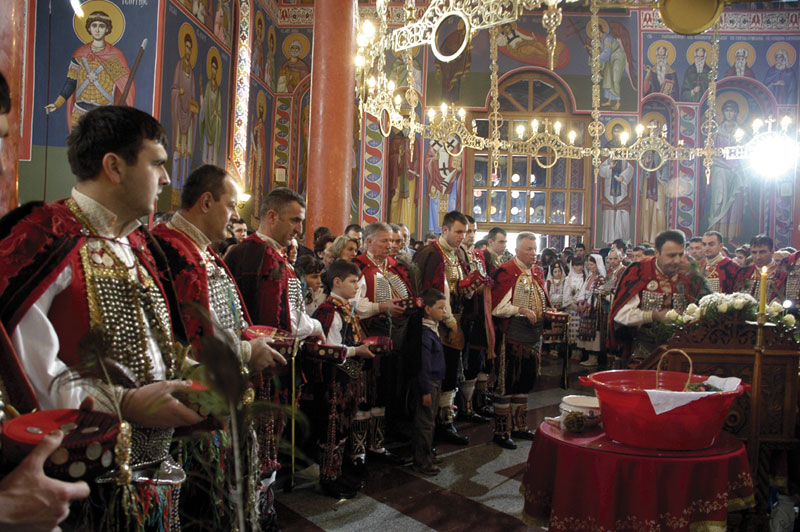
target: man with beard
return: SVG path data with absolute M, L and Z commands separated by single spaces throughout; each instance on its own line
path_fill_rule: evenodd
M 778 264 L 773 258 L 773 240 L 765 234 L 761 234 L 754 237 L 749 244 L 753 263 L 740 272 L 736 285 L 736 292 L 744 292 L 758 299 L 760 293 L 761 273 L 763 268 L 767 268 L 767 302 L 775 300 L 782 301 L 781 296 L 785 281 L 785 271 L 778 268 Z
M 703 247 L 706 261 L 703 270 L 703 274 L 707 281 L 712 292 L 729 294 L 734 292 L 735 286 L 740 269 L 738 265 L 731 259 L 722 255 L 722 235 L 716 231 L 707 231 L 702 238 Z
M 778 49 L 775 53 L 774 65 L 770 66 L 764 80 L 764 84 L 771 90 L 775 97 L 778 104 L 794 104 L 797 100 L 797 73 L 795 67 L 789 64 L 787 52 L 782 49 Z
M 734 58 L 734 63 L 727 71 L 724 77 L 729 77 L 733 76 L 742 77 L 746 77 L 755 79 L 754 73 L 748 65 L 747 62 L 747 58 L 749 53 L 747 49 L 742 46 L 735 51 Z
M 668 310 L 673 309 L 682 312 L 689 305 L 710 292 L 704 279 L 691 269 L 681 267 L 685 248 L 685 238 L 682 232 L 668 229 L 657 236 L 655 245 L 656 253 L 654 257 L 648 257 L 632 264 L 622 273 L 617 286 L 617 292 L 610 310 L 609 336 L 611 348 L 629 348 L 632 360 L 645 359 L 657 345 L 657 324 L 664 321 Z
M 468 437 L 458 433 L 453 421 L 455 416 L 454 401 L 457 390 L 457 380 L 464 342 L 463 331 L 459 323 L 466 297 L 472 295 L 471 282 L 467 275 L 467 266 L 459 256 L 457 251 L 463 240 L 467 229 L 468 219 L 459 211 L 450 211 L 444 217 L 442 224 L 442 234 L 437 241 L 427 245 L 412 257 L 419 270 L 419 279 L 421 292 L 433 287 L 445 295 L 445 317 L 439 327 L 444 349 L 446 371 L 442 386 L 436 430 L 438 436 L 453 443 L 464 445 L 468 444 Z
M 299 194 L 285 187 L 277 187 L 264 197 L 259 213 L 260 222 L 257 231 L 229 249 L 224 258 L 239 288 L 247 310 L 254 324 L 278 328 L 301 340 L 312 336 L 325 340 L 321 324 L 306 313 L 301 284 L 287 257 L 286 249 L 301 230 L 305 216 L 305 201 Z M 262 513 L 260 525 L 267 531 L 277 527 L 274 506 L 273 486 L 279 466 L 277 458 L 277 443 L 281 437 L 287 420 L 281 412 L 264 416 L 258 423 L 259 458 L 261 465 L 261 488 L 266 494 L 266 509 Z M 260 374 L 253 377 L 256 385 L 256 400 L 273 400 L 287 407 L 298 399 L 291 396 L 293 383 L 292 374 L 275 378 Z
M 663 46 L 658 46 L 656 50 L 656 63 L 652 66 L 646 68 L 646 72 L 643 84 L 644 94 L 647 95 L 654 93 L 662 93 L 668 96 L 674 97 L 676 95 L 678 83 L 677 74 L 671 65 L 667 64 L 668 53 L 667 48 Z
M 684 79 L 681 92 L 681 100 L 688 102 L 699 102 L 704 93 L 708 88 L 710 81 L 711 71 L 710 67 L 706 64 L 706 49 L 701 47 L 695 51 L 694 58 L 694 62 L 687 68 Z

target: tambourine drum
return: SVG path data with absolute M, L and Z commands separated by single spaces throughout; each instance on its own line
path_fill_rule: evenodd
M 410 297 L 412 298 L 408 298 L 394 301 L 397 305 L 401 306 L 406 312 L 416 310 L 414 309 L 422 308 L 424 305 L 422 298 Z
M 287 331 L 279 329 L 274 327 L 258 325 L 252 325 L 244 330 L 242 334 L 246 340 L 252 340 L 261 337 L 265 337 L 269 345 L 284 357 L 287 361 L 287 365 L 269 368 L 264 371 L 272 375 L 282 375 L 289 372 L 290 365 L 294 350 L 294 346 L 295 338 Z
M 361 343 L 363 345 L 368 345 L 372 353 L 377 356 L 388 355 L 390 354 L 393 348 L 393 343 L 391 338 L 382 336 L 372 336 L 364 339 Z
M 545 321 L 543 334 L 545 342 L 557 342 L 564 337 L 569 320 L 569 314 L 567 313 L 553 310 L 547 310 L 544 315 Z
M 90 480 L 114 468 L 114 449 L 119 431 L 119 419 L 112 415 L 102 412 L 67 409 L 56 409 L 40 411 L 20 416 L 10 420 L 2 428 L 2 458 L 4 468 L 10 468 L 21 462 L 46 435 L 56 430 L 66 433 L 61 445 L 45 462 L 44 470 L 47 475 L 54 478 L 67 481 L 82 480 Z
M 303 344 L 302 356 L 317 359 L 328 362 L 339 364 L 343 363 L 347 357 L 347 347 L 313 343 L 308 341 Z

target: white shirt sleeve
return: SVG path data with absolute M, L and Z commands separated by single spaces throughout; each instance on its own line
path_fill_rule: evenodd
M 648 311 L 644 311 L 639 308 L 640 298 L 638 294 L 632 297 L 619 311 L 614 317 L 614 321 L 620 325 L 636 327 L 653 321 L 652 316 L 652 312 Z
M 321 325 L 319 321 L 310 317 L 303 309 L 298 309 L 296 310 L 292 310 L 291 315 L 292 330 L 297 338 L 304 339 L 310 336 L 325 336 Z
M 58 336 L 48 314 L 55 297 L 69 286 L 72 281 L 72 268 L 68 265 L 25 314 L 11 335 L 12 342 L 22 366 L 32 385 L 42 410 L 61 408 L 78 408 L 85 397 L 97 395 L 97 391 L 87 383 L 66 379 L 50 387 L 56 376 L 68 370 L 68 366 L 58 358 L 60 344 Z M 103 411 L 105 406 L 102 401 L 98 401 L 95 408 Z
M 506 318 L 513 317 L 519 315 L 519 307 L 512 304 L 511 299 L 513 290 L 510 288 L 500 301 L 494 308 L 492 311 L 492 315 L 497 317 Z
M 380 304 L 370 301 L 367 296 L 367 287 L 365 278 L 362 274 L 358 282 L 358 289 L 355 300 L 356 302 L 356 311 L 361 319 L 368 318 L 380 313 Z

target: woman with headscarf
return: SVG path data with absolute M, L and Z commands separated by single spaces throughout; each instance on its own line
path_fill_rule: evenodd
M 547 293 L 552 307 L 558 311 L 562 311 L 564 304 L 564 290 L 566 283 L 565 267 L 560 261 L 556 259 L 546 269 L 547 273 L 545 287 Z M 554 358 L 558 358 L 558 345 L 563 343 L 563 334 L 558 337 L 552 336 L 544 335 L 544 344 L 550 344 L 550 355 Z
M 599 293 L 605 280 L 606 271 L 602 257 L 598 254 L 591 254 L 586 261 L 587 276 L 582 288 L 577 297 L 577 303 L 578 311 L 581 317 L 577 346 L 587 352 L 587 359 L 581 363 L 582 367 L 596 367 L 603 348 L 601 338 L 600 304 L 601 300 Z
M 580 325 L 580 316 L 578 312 L 577 301 L 578 296 L 585 282 L 584 265 L 584 259 L 581 257 L 574 257 L 571 268 L 565 282 L 562 303 L 564 311 L 570 314 L 569 322 L 568 341 L 573 350 L 571 359 L 577 361 L 581 359 L 582 353 L 576 347 Z

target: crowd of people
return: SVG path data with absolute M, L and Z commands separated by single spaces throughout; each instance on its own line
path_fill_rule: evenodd
M 534 439 L 527 421 L 528 395 L 537 383 L 542 356 L 567 343 L 574 361 L 586 367 L 626 365 L 644 357 L 654 348 L 654 325 L 711 291 L 759 293 L 760 268 L 767 267 L 770 299 L 797 301 L 800 279 L 795 250 L 778 262 L 771 238 L 761 234 L 729 259 L 722 235 L 712 231 L 687 243 L 682 232 L 667 230 L 657 236 L 654 248 L 628 247 L 621 240 L 595 254 L 580 243 L 562 250 L 537 249 L 537 235 L 519 232 L 511 249 L 506 230 L 496 226 L 476 243 L 476 220 L 456 210 L 445 214 L 440 231 L 414 243 L 406 226 L 381 222 L 348 226 L 340 236 L 323 227 L 313 228 L 313 247 L 302 246 L 306 206 L 303 198 L 288 188 L 275 188 L 262 199 L 254 232 L 238 217 L 236 181 L 222 168 L 205 164 L 185 178 L 179 209 L 146 228 L 139 220 L 150 215 L 163 185 L 169 184 L 165 132 L 152 116 L 130 107 L 107 106 L 88 112 L 67 138 L 69 164 L 77 180 L 69 198 L 49 204 L 26 204 L 0 220 L 0 310 L 4 334 L 0 378 L 3 402 L 24 412 L 60 408 L 116 411 L 113 404 L 86 402 L 103 390 L 132 428 L 130 469 L 133 497 L 120 513 L 112 483 L 68 483 L 49 479 L 40 472 L 47 455 L 58 447 L 62 433 L 54 433 L 22 464 L 0 481 L 0 522 L 10 529 L 100 528 L 128 520 L 145 529 L 240 529 L 235 507 L 245 508 L 246 529 L 277 529 L 273 491 L 291 407 L 298 406 L 310 427 L 297 445 L 318 463 L 320 490 L 336 498 L 354 497 L 374 460 L 409 465 L 425 476 L 439 473 L 436 440 L 465 445 L 470 441 L 454 424 L 456 417 L 471 423 L 494 423 L 493 442 L 505 449 L 516 449 L 515 439 Z M 258 400 L 283 406 L 249 415 L 238 430 L 225 415 L 213 421 L 186 398 L 196 364 L 218 369 L 222 360 L 234 360 L 234 374 L 246 378 L 248 391 L 235 401 L 243 408 Z M 56 378 L 77 371 L 86 357 L 86 338 L 93 334 L 101 337 L 104 356 L 125 377 L 101 384 L 90 378 Z M 48 498 L 49 512 L 19 512 L 20 493 Z M 87 499 L 78 510 L 68 517 L 70 499 Z

